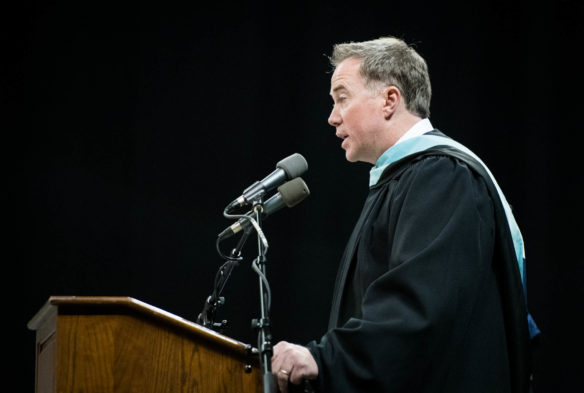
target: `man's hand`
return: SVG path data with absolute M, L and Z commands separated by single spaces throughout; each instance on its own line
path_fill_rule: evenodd
M 288 393 L 288 383 L 299 385 L 304 379 L 315 379 L 318 374 L 318 367 L 314 359 L 308 349 L 302 346 L 293 344 L 283 341 L 275 345 L 273 349 L 272 366 L 272 372 L 277 382 L 279 390 L 283 393 Z

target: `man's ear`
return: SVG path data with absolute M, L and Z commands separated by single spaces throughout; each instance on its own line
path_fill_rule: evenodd
M 399 89 L 395 86 L 388 86 L 383 89 L 382 95 L 383 99 L 383 112 L 386 119 L 390 118 L 397 109 L 399 105 L 403 98 Z

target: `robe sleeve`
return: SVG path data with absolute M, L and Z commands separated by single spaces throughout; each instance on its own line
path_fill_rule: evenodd
M 494 232 L 493 205 L 483 182 L 463 163 L 449 157 L 430 157 L 417 162 L 386 185 L 387 191 L 375 215 L 365 223 L 358 247 L 387 247 L 387 253 L 372 253 L 357 251 L 353 263 L 383 267 L 379 275 L 367 283 L 361 299 L 361 315 L 349 319 L 340 326 L 330 330 L 319 340 L 307 344 L 319 367 L 319 375 L 314 384 L 315 390 L 325 392 L 412 392 L 443 391 L 444 387 L 469 384 L 468 378 L 476 378 L 479 384 L 484 375 L 494 374 L 495 386 L 505 386 L 508 380 L 504 333 L 500 334 L 503 324 L 499 307 L 500 301 L 492 271 Z M 466 361 L 475 371 L 461 371 Z M 469 351 L 481 351 L 485 353 L 479 357 Z

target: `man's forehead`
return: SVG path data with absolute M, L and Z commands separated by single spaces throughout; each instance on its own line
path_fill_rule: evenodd
M 340 63 L 336 68 L 331 78 L 331 86 L 330 95 L 341 90 L 347 90 L 350 86 L 352 84 L 360 82 L 362 78 L 360 74 L 360 59 L 354 58 L 348 58 Z

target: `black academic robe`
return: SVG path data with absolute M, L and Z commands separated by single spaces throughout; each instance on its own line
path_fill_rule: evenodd
M 333 301 L 329 330 L 322 338 L 307 345 L 318 365 L 319 377 L 312 383 L 316 392 L 446 392 L 450 393 L 509 392 L 527 392 L 529 382 L 529 360 L 527 314 L 516 256 L 504 211 L 494 185 L 480 164 L 468 155 L 449 147 L 442 146 L 409 156 L 390 165 L 375 186 L 371 187 L 362 212 L 348 243 L 340 265 Z

